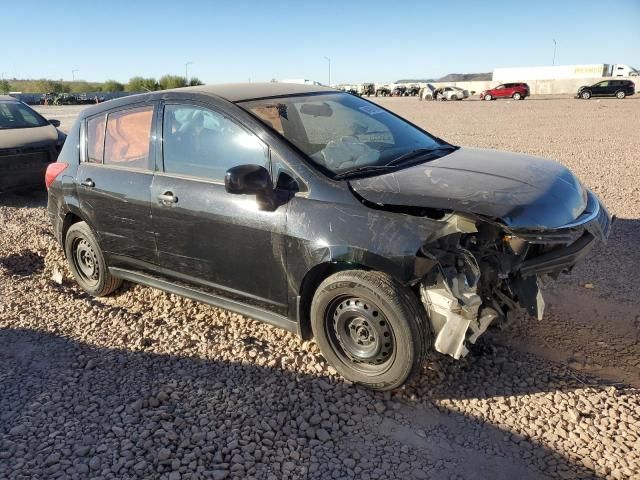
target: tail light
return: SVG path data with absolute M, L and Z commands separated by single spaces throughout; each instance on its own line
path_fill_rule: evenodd
M 45 175 L 45 185 L 48 190 L 50 186 L 60 173 L 61 173 L 68 167 L 67 163 L 60 162 L 56 162 L 48 165 Z

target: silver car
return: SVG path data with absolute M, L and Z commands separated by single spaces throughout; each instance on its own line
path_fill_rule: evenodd
M 440 100 L 461 100 L 465 99 L 469 97 L 469 92 L 458 87 L 448 86 L 450 87 L 445 87 L 438 90 L 436 99 Z

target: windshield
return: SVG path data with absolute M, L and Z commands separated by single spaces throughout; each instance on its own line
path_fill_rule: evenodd
M 0 102 L 0 129 L 11 129 L 24 128 L 39 127 L 49 124 L 46 120 L 36 112 L 24 104 L 17 102 Z
M 317 164 L 330 171 L 335 177 L 353 171 L 390 167 L 389 163 L 402 157 L 407 159 L 437 151 L 445 154 L 446 143 L 425 133 L 398 117 L 375 105 L 356 96 L 343 93 L 329 93 L 303 96 L 265 99 L 239 103 L 242 107 L 248 110 L 287 139 Z M 394 162 L 396 168 L 402 162 Z

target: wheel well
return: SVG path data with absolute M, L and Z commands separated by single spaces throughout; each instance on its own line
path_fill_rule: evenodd
M 66 214 L 63 223 L 61 239 L 62 245 L 64 251 L 64 244 L 67 232 L 70 227 L 74 224 L 83 221 L 83 219 L 77 215 L 71 212 Z
M 340 262 L 327 262 L 315 266 L 305 275 L 300 290 L 300 299 L 298 309 L 298 319 L 300 323 L 300 335 L 303 340 L 310 340 L 313 336 L 310 319 L 310 310 L 312 301 L 316 290 L 321 283 L 329 276 L 340 271 L 347 270 L 371 270 L 364 265 Z

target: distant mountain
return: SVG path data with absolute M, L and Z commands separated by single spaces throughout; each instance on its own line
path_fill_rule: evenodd
M 482 73 L 460 74 L 455 73 L 449 74 L 437 79 L 429 78 L 431 79 L 405 79 L 397 80 L 396 84 L 397 83 L 417 83 L 440 82 L 449 82 L 472 81 L 488 81 L 492 80 L 492 73 L 491 72 L 487 73 Z
M 430 79 L 404 79 L 398 80 L 394 83 L 425 83 L 434 82 L 438 80 L 432 78 Z
M 487 73 L 482 73 L 460 74 L 455 73 L 446 75 L 438 79 L 437 81 L 442 82 L 449 82 L 472 81 L 488 81 L 492 80 L 492 73 L 491 72 Z

